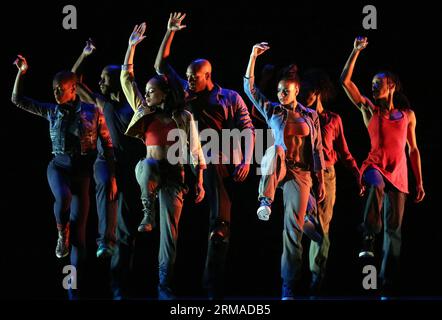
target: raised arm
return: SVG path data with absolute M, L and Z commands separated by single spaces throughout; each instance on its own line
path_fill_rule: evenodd
M 354 42 L 353 49 L 346 63 L 342 72 L 340 80 L 343 87 L 347 95 L 352 102 L 363 114 L 365 124 L 367 125 L 371 117 L 374 107 L 371 101 L 366 97 L 361 94 L 357 86 L 352 80 L 353 73 L 356 61 L 359 56 L 360 52 L 368 45 L 367 37 L 357 37 Z
M 84 62 L 96 49 L 96 48 L 91 38 L 86 41 L 86 44 L 82 52 L 74 64 L 71 70 L 73 72 L 76 74 L 79 80 L 77 84 L 77 93 L 82 101 L 89 103 L 94 104 L 103 109 L 106 101 L 102 95 L 95 93 L 83 83 L 82 78 L 81 70 Z
M 134 77 L 133 61 L 136 47 L 142 40 L 146 38 L 144 34 L 146 30 L 146 23 L 142 22 L 144 23 L 135 26 L 133 31 L 130 36 L 128 43 L 128 46 L 122 68 L 120 79 L 123 92 L 130 105 L 135 112 L 137 109 L 141 104 L 145 105 L 144 99 L 135 82 Z
M 72 68 L 71 71 L 77 74 L 78 77 L 80 75 L 79 70 L 81 70 L 81 67 L 85 59 L 93 53 L 96 49 L 96 48 L 92 40 L 92 39 L 89 38 L 86 42 L 86 45 L 83 50 L 81 54 L 77 59 Z
M 409 120 L 407 131 L 407 143 L 409 151 L 409 156 L 413 173 L 415 178 L 416 184 L 416 193 L 415 202 L 419 202 L 423 200 L 425 193 L 423 186 L 423 181 L 422 177 L 420 153 L 417 144 L 416 136 L 415 132 L 416 124 L 416 119 L 415 115 L 413 111 L 409 110 L 407 113 Z
M 155 64 L 154 66 L 157 73 L 162 74 L 166 73 L 165 67 L 165 63 L 170 54 L 170 50 L 173 39 L 176 31 L 179 31 L 185 28 L 187 26 L 181 24 L 186 15 L 185 13 L 171 13 L 168 21 L 166 33 L 164 37 L 156 57 Z
M 31 113 L 47 118 L 50 111 L 54 108 L 53 104 L 46 103 L 42 103 L 26 97 L 23 94 L 23 78 L 29 67 L 26 59 L 19 54 L 14 62 L 18 69 L 13 89 L 11 100 L 13 104 L 22 109 Z
M 264 117 L 267 122 L 270 117 L 273 109 L 273 105 L 259 90 L 255 85 L 255 65 L 257 57 L 269 49 L 270 49 L 267 42 L 262 42 L 253 46 L 244 78 L 244 90 L 246 94 L 251 101 L 258 110 Z
M 12 102 L 15 103 L 17 98 L 18 99 L 19 99 L 23 97 L 22 90 L 23 92 L 22 85 L 22 79 L 23 77 L 26 73 L 28 69 L 28 65 L 26 60 L 23 56 L 19 55 L 18 55 L 16 60 L 15 60 L 13 64 L 14 64 L 18 67 L 16 78 L 14 84 L 12 95 Z

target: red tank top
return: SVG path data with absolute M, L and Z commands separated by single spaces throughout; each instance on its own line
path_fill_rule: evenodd
M 176 125 L 174 119 L 167 123 L 164 123 L 158 116 L 154 116 L 149 118 L 146 125 L 145 138 L 145 142 L 146 146 L 162 146 L 171 145 L 176 141 L 168 141 L 167 136 L 170 130 L 176 128 Z
M 407 162 L 405 149 L 407 138 L 408 117 L 406 113 L 401 111 L 403 116 L 399 119 L 393 120 L 387 119 L 379 114 L 379 112 L 374 113 L 369 123 L 368 128 L 371 144 L 371 149 L 367 159 L 363 163 L 361 167 L 361 172 L 364 172 L 369 166 L 379 170 L 388 181 L 401 192 L 408 193 L 408 179 Z

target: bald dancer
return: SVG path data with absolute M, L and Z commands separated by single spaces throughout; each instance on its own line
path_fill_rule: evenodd
M 225 184 L 230 180 L 241 182 L 245 180 L 249 172 L 254 143 L 254 128 L 247 107 L 239 94 L 235 91 L 223 88 L 212 81 L 212 67 L 209 61 L 205 59 L 198 59 L 191 62 L 187 69 L 186 74 L 187 81 L 179 77 L 171 66 L 166 62 L 170 54 L 171 43 L 176 32 L 186 27 L 181 24 L 186 14 L 172 13 L 169 18 L 166 33 L 158 53 L 155 65 L 158 74 L 174 75 L 181 80 L 186 92 L 186 106 L 193 114 L 198 123 L 200 132 L 206 129 L 216 130 L 219 137 L 219 146 L 222 146 L 221 133 L 223 129 L 239 129 L 245 138 L 245 148 L 244 153 L 234 155 L 239 161 L 228 164 L 220 160 L 226 155 L 212 150 L 207 155 L 207 168 L 204 172 L 204 186 L 210 209 L 209 234 L 208 250 L 206 260 L 204 276 L 204 285 L 208 291 L 208 299 L 222 299 L 224 289 L 224 270 L 229 242 L 231 207 L 231 199 Z M 204 141 L 202 143 L 204 149 Z

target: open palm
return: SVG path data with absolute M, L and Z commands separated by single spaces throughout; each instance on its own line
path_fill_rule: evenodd
M 129 45 L 131 46 L 135 46 L 143 40 L 147 36 L 144 36 L 144 34 L 146 30 L 146 24 L 144 21 L 142 24 L 138 25 L 135 26 L 133 31 L 129 39 Z

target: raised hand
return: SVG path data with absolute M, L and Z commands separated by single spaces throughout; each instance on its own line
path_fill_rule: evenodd
M 19 55 L 17 55 L 17 59 L 13 62 L 21 72 L 21 74 L 25 74 L 28 69 L 29 68 L 26 60 L 23 56 Z
M 368 42 L 367 37 L 357 36 L 354 42 L 354 49 L 360 51 L 364 49 L 365 49 L 368 44 Z
M 145 32 L 147 27 L 145 22 L 141 23 L 143 24 L 137 25 L 135 26 L 133 31 L 129 39 L 129 46 L 135 46 L 139 43 L 144 39 L 147 37 L 143 35 Z
M 172 13 L 171 13 L 168 21 L 167 28 L 170 31 L 179 31 L 185 28 L 187 26 L 181 24 L 186 15 L 185 13 L 177 12 L 179 13 L 176 12 Z
M 267 42 L 260 42 L 262 43 L 255 44 L 253 47 L 252 51 L 252 55 L 257 56 L 261 55 L 263 53 L 269 49 L 270 49 Z
M 88 56 L 93 53 L 94 50 L 96 50 L 96 48 L 91 38 L 90 38 L 86 41 L 86 45 L 83 50 L 83 54 L 84 56 Z

